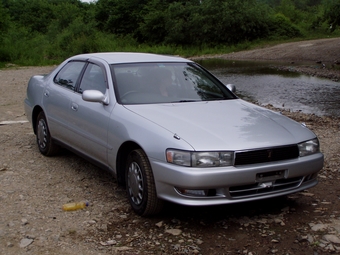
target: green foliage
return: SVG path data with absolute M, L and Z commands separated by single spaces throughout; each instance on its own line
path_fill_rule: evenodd
M 188 1 L 187 3 L 175 2 L 170 4 L 165 12 L 165 34 L 164 42 L 167 44 L 181 45 L 185 45 L 196 44 L 196 40 L 201 40 L 202 38 L 196 33 L 197 29 L 192 21 L 194 18 L 198 8 L 197 4 Z
M 78 17 L 71 22 L 66 28 L 61 30 L 57 36 L 54 36 L 52 32 L 47 38 L 51 40 L 47 49 L 46 55 L 51 59 L 65 58 L 77 54 L 86 53 L 98 51 L 97 40 L 97 31 L 95 27 L 95 23 L 90 23 L 88 24 L 84 23 L 82 18 Z M 49 29 L 55 32 L 55 27 Z
M 272 20 L 270 29 L 271 33 L 271 36 L 277 38 L 290 38 L 299 37 L 302 35 L 299 29 L 286 17 L 282 14 L 277 14 L 275 15 L 274 15 Z
M 239 43 L 245 41 L 251 41 L 255 40 L 259 38 L 264 38 L 268 35 L 270 22 L 269 9 L 265 5 L 260 5 L 255 1 L 250 0 L 246 1 L 239 1 L 228 1 L 224 2 L 222 16 L 221 16 L 224 28 L 225 37 L 228 43 Z
M 327 1 L 326 2 L 326 6 L 324 14 L 324 20 L 327 21 L 330 26 L 330 31 L 332 32 L 338 27 L 336 26 L 340 26 L 340 0 L 329 0 Z
M 8 29 L 10 25 L 10 17 L 8 13 L 7 9 L 4 8 L 2 2 L 0 2 L 0 32 L 1 30 L 0 39 L 0 43 L 2 38 L 2 37 L 4 34 Z
M 144 7 L 141 11 L 141 20 L 139 21 L 138 28 L 135 34 L 138 41 L 143 42 L 148 41 L 149 43 L 158 44 L 163 42 L 166 35 L 165 24 L 166 22 L 165 11 L 168 6 L 169 5 L 162 0 L 152 0 L 146 5 Z
M 243 41 L 253 40 L 267 35 L 269 23 L 268 7 L 257 3 L 256 1 L 250 0 L 243 1 L 239 0 L 219 1 L 214 0 L 196 1 L 175 1 L 167 5 L 162 0 L 153 0 L 144 9 L 145 14 L 142 17 L 139 29 L 139 34 L 143 35 L 136 38 L 143 38 L 142 42 L 157 43 L 162 43 L 178 45 L 199 45 L 203 44 L 210 45 L 214 45 L 222 43 L 236 43 Z
M 96 4 L 96 19 L 100 30 L 112 33 L 119 34 L 129 34 L 134 32 L 138 26 L 139 21 L 140 17 L 140 11 L 143 7 L 146 1 L 147 0 L 131 0 L 127 1 L 117 0 L 98 0 Z
M 284 15 L 284 16 L 288 18 L 293 22 L 298 22 L 299 18 L 301 18 L 301 13 L 295 6 L 292 0 L 282 0 L 280 4 L 277 8 L 278 13 L 280 13 Z
M 41 0 L 18 0 L 14 1 L 6 1 L 7 3 L 5 6 L 7 7 L 13 22 L 14 21 L 19 25 L 27 28 L 31 31 L 37 31 L 43 33 L 47 31 L 47 27 L 51 21 L 53 12 L 52 14 L 51 5 L 47 1 Z
M 30 64 L 39 63 L 42 58 L 42 53 L 44 50 L 44 45 L 46 45 L 46 42 L 44 42 L 44 38 L 41 34 L 35 33 L 33 34 L 28 31 L 28 29 L 21 27 L 14 27 L 9 30 L 4 39 L 2 43 L 2 47 L 1 48 L 3 52 L 1 61 L 11 62 L 15 62 L 18 60 L 24 60 L 25 64 Z M 21 63 L 21 61 L 17 61 Z

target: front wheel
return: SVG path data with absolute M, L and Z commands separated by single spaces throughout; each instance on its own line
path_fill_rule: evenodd
M 47 156 L 51 156 L 55 154 L 56 154 L 59 149 L 59 146 L 55 145 L 50 134 L 46 118 L 44 112 L 40 112 L 38 115 L 36 123 L 36 135 L 37 143 L 39 150 L 43 155 Z
M 153 175 L 152 170 L 146 155 L 141 149 L 136 149 L 131 152 L 128 157 L 127 162 L 125 174 L 126 180 L 126 185 L 127 195 L 130 203 L 133 209 L 138 215 L 145 216 L 157 214 L 161 211 L 163 204 L 162 200 L 158 199 Z

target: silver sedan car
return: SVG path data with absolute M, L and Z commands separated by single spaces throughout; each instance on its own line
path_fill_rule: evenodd
M 324 160 L 316 135 L 302 124 L 296 122 L 280 114 L 257 106 L 238 98 L 233 92 L 235 86 L 222 84 L 219 80 L 201 66 L 189 60 L 178 57 L 139 53 L 95 53 L 74 56 L 66 60 L 48 75 L 36 75 L 31 78 L 28 84 L 25 106 L 26 115 L 32 125 L 40 152 L 48 157 L 55 154 L 61 146 L 69 149 L 112 173 L 120 183 L 126 186 L 128 200 L 136 213 L 143 216 L 155 214 L 160 211 L 164 200 L 188 206 L 207 206 L 250 201 L 285 195 L 311 188 L 316 185 L 318 172 L 322 169 Z

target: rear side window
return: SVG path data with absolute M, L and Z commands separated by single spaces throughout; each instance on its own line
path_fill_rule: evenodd
M 85 62 L 76 61 L 72 61 L 72 62 L 67 63 L 59 72 L 54 79 L 54 82 L 57 84 L 74 91 L 79 77 L 85 64 Z

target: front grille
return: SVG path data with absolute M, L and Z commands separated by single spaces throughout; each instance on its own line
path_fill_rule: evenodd
M 297 178 L 279 179 L 271 182 L 270 185 L 262 185 L 259 183 L 248 185 L 239 186 L 231 187 L 229 189 L 230 196 L 235 199 L 238 198 L 243 198 L 261 195 L 262 194 L 268 194 L 273 193 L 284 190 L 287 190 L 299 187 L 303 180 L 303 177 L 295 177 Z
M 258 150 L 245 151 L 237 152 L 235 154 L 235 166 L 240 165 L 253 164 L 269 162 L 276 161 L 292 159 L 297 158 L 299 157 L 299 153 L 298 146 L 296 145 L 290 145 L 292 146 L 277 147 Z

